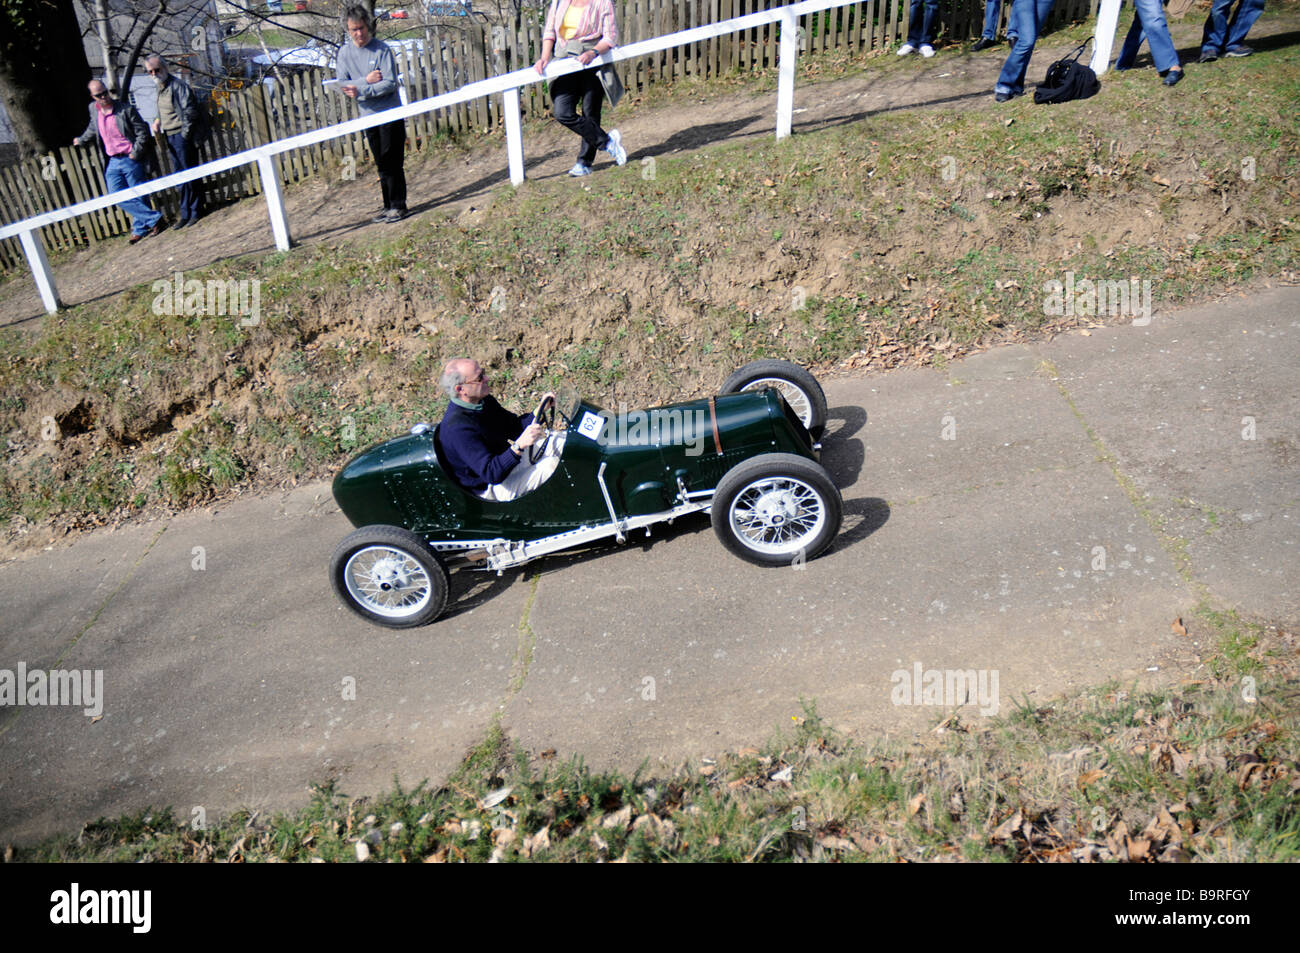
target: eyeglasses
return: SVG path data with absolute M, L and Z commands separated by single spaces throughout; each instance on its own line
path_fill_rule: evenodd
M 151 75 L 155 75 L 163 71 L 161 68 L 149 68 L 145 71 Z
M 486 370 L 481 369 L 478 377 L 462 382 L 462 386 L 468 384 L 475 384 L 483 382 L 486 380 Z
M 103 91 L 105 92 L 93 93 L 91 94 L 93 98 L 97 99 L 102 98 L 107 98 L 109 95 L 107 91 Z

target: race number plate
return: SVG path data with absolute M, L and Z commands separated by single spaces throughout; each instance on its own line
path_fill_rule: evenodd
M 605 420 L 599 415 L 589 411 L 584 413 L 577 427 L 578 432 L 592 440 L 597 440 L 602 430 Z

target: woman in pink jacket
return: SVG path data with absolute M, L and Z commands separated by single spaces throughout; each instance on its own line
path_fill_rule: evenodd
M 612 0 L 551 0 L 544 27 L 542 53 L 534 68 L 544 75 L 548 63 L 553 59 L 575 57 L 585 66 L 617 45 L 617 30 Z M 628 159 L 618 130 L 604 131 L 599 124 L 604 91 L 596 69 L 586 69 L 558 77 L 549 83 L 555 119 L 579 135 L 584 142 L 576 163 L 569 171 L 570 176 L 588 176 L 598 150 L 606 150 L 618 166 L 624 165 Z M 580 102 L 582 113 L 577 113 Z

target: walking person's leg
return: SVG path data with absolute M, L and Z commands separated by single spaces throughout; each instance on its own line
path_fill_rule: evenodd
M 1146 38 L 1146 33 L 1142 17 L 1142 7 L 1135 4 L 1134 17 L 1115 64 L 1116 71 L 1123 71 L 1133 68 L 1138 53 L 1142 44 Z
M 1234 0 L 1213 0 L 1211 8 L 1204 25 L 1201 47 L 1200 62 L 1212 61 L 1223 55 L 1228 32 L 1228 14 Z
M 197 151 L 192 143 L 177 133 L 167 136 L 168 149 L 171 156 L 175 173 L 185 171 L 197 166 Z M 199 218 L 199 194 L 201 190 L 198 182 L 189 182 L 179 187 L 179 219 L 175 227 L 179 228 Z
M 381 153 L 377 161 L 379 168 L 386 207 L 390 213 L 389 220 L 400 219 L 407 212 L 406 182 L 404 172 L 404 160 L 406 133 L 404 122 L 396 121 L 380 127 Z
M 1140 14 L 1143 29 L 1150 47 L 1155 68 L 1162 76 L 1172 70 L 1177 71 L 1181 65 L 1169 31 L 1161 0 L 1135 0 L 1135 4 Z
M 126 156 L 118 156 L 110 159 L 105 174 L 107 186 L 110 192 L 120 191 L 124 189 L 143 184 L 148 180 L 142 165 Z M 130 198 L 119 203 L 119 207 L 132 217 L 132 232 L 134 236 L 143 237 L 162 219 L 162 213 L 152 209 L 143 198 Z
M 603 91 L 593 71 L 584 71 L 576 74 L 568 74 L 558 78 L 551 83 L 553 114 L 556 120 L 581 137 L 583 144 L 578 156 L 578 165 L 589 168 L 594 161 L 597 153 L 606 144 L 608 137 L 587 114 L 588 88 L 586 77 L 590 74 L 590 79 L 603 96 Z M 580 102 L 583 106 L 584 113 L 578 116 L 577 109 Z M 600 110 L 598 103 L 595 110 L 598 118 Z
M 1225 51 L 1228 56 L 1239 56 L 1250 55 L 1253 51 L 1243 43 L 1249 31 L 1264 10 L 1265 0 L 1240 0 L 1227 27 Z

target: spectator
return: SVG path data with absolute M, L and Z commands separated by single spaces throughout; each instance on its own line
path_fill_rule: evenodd
M 199 102 L 188 85 L 168 72 L 166 61 L 155 53 L 146 59 L 146 71 L 153 76 L 157 87 L 158 118 L 153 121 L 153 132 L 165 134 L 175 172 L 181 172 L 199 165 L 197 142 L 202 124 Z M 179 192 L 180 206 L 179 217 L 173 228 L 179 229 L 195 223 L 201 215 L 201 187 L 198 182 L 191 181 L 181 186 Z
M 1213 62 L 1221 55 L 1232 57 L 1243 57 L 1251 55 L 1255 50 L 1243 44 L 1247 34 L 1264 9 L 1265 0 L 1237 0 L 1231 20 L 1228 19 L 1228 9 L 1234 5 L 1234 0 L 1213 0 L 1210 12 L 1205 23 L 1199 63 Z
M 575 177 L 589 175 L 598 150 L 605 150 L 619 167 L 626 163 L 627 155 L 617 128 L 606 133 L 600 126 L 601 109 L 605 94 L 597 70 L 588 69 L 558 77 L 549 83 L 555 120 L 582 137 L 583 144 L 575 164 L 567 173 Z M 584 67 L 617 45 L 617 29 L 612 0 L 551 0 L 545 22 L 541 57 L 534 66 L 542 75 L 552 58 L 576 57 Z M 575 109 L 580 102 L 582 110 L 580 117 Z
M 1166 86 L 1175 86 L 1184 76 L 1167 24 L 1161 0 L 1134 0 L 1135 16 L 1116 62 L 1115 71 L 1123 71 L 1133 68 L 1138 51 L 1144 39 L 1149 41 L 1153 61 Z
M 105 179 L 110 193 L 147 183 L 149 177 L 146 163 L 152 141 L 149 128 L 132 105 L 114 99 L 101 81 L 93 80 L 87 85 L 93 100 L 89 107 L 89 122 L 82 134 L 73 140 L 73 146 L 79 146 L 98 136 L 106 160 Z M 130 198 L 118 205 L 132 217 L 132 233 L 128 241 L 133 245 L 146 237 L 160 234 L 166 227 L 166 222 L 161 212 L 152 209 L 144 198 Z
M 342 93 L 357 101 L 362 116 L 373 115 L 400 105 L 396 60 L 386 43 L 374 38 L 368 12 L 362 6 L 349 6 L 346 12 L 347 28 L 353 44 L 340 46 L 337 59 L 337 76 Z M 373 220 L 378 223 L 397 223 L 407 215 L 404 155 L 406 136 L 404 120 L 399 120 L 366 129 L 367 140 L 380 175 L 383 209 Z
M 995 101 L 1005 102 L 1024 93 L 1024 82 L 1037 38 L 1053 8 L 1054 0 L 1014 0 L 1007 32 L 1017 36 L 995 86 Z
M 1002 0 L 986 0 L 985 20 L 981 37 L 972 47 L 972 51 L 978 52 L 991 47 L 995 45 L 1002 4 Z M 1010 13 L 1008 19 L 1007 36 L 1008 42 L 1013 45 L 1017 39 Z
M 907 41 L 897 50 L 897 55 L 902 56 L 907 55 L 919 49 L 920 54 L 927 58 L 935 56 L 933 43 L 938 27 L 939 0 L 911 0 Z M 923 17 L 920 11 L 924 5 Z

